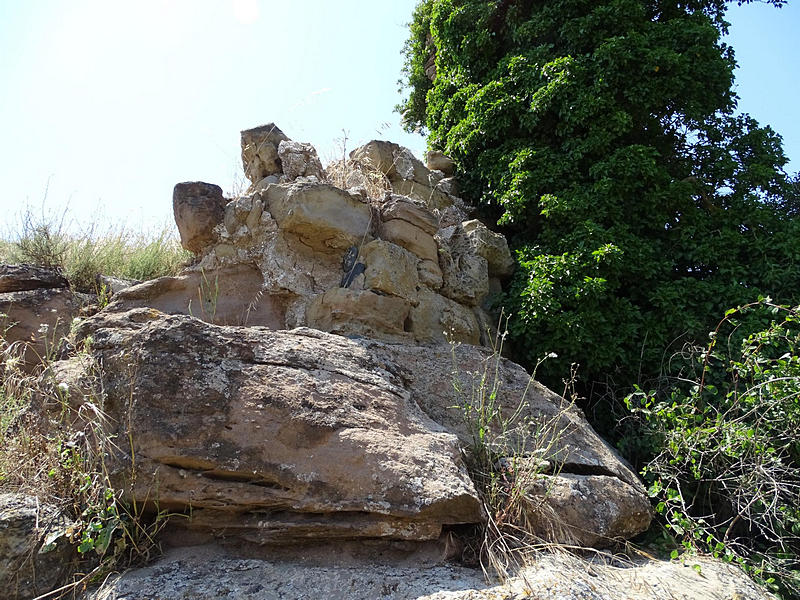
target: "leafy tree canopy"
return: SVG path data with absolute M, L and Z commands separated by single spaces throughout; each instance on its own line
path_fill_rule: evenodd
M 528 362 L 550 351 L 560 355 L 542 374 L 555 382 L 575 361 L 584 380 L 625 387 L 658 376 L 670 355 L 686 341 L 703 340 L 725 309 L 769 294 L 777 303 L 800 304 L 800 227 L 797 182 L 787 177 L 780 135 L 736 111 L 733 50 L 724 42 L 726 0 L 423 0 L 415 11 L 406 48 L 405 84 L 410 93 L 400 107 L 407 128 L 428 130 L 430 145 L 451 155 L 459 165 L 464 193 L 499 223 L 517 251 L 518 268 L 503 302 L 514 313 L 512 328 L 516 348 Z M 766 2 L 780 7 L 784 0 Z

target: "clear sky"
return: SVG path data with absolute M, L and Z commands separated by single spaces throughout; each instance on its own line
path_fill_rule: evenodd
M 228 194 L 242 187 L 238 131 L 273 121 L 292 139 L 314 143 L 325 162 L 340 154 L 344 136 L 348 150 L 371 139 L 391 139 L 422 155 L 424 139 L 402 132 L 394 108 L 402 63 L 401 49 L 416 0 L 141 0 L 0 0 L 0 180 L 4 189 L 0 207 L 0 233 L 6 234 L 26 204 L 40 210 L 47 190 L 46 210 L 58 211 L 68 204 L 75 223 L 124 223 L 133 229 L 171 225 L 171 192 L 178 181 L 201 180 L 219 184 Z M 791 3 L 780 11 L 758 4 L 731 8 L 731 43 L 737 51 L 739 107 L 783 134 L 792 172 L 800 169 L 800 124 L 796 121 L 800 84 L 797 72 L 800 7 Z

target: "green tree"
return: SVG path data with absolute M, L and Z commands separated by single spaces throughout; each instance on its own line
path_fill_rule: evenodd
M 776 302 L 795 305 L 800 301 L 800 223 L 797 214 L 797 183 L 787 178 L 781 139 L 773 130 L 736 111 L 733 50 L 721 40 L 727 29 L 725 0 L 424 0 L 416 8 L 405 52 L 407 99 L 400 107 L 407 128 L 428 130 L 430 146 L 452 155 L 461 172 L 463 194 L 481 206 L 485 216 L 497 221 L 517 252 L 518 268 L 503 302 L 513 313 L 514 346 L 529 363 L 545 352 L 555 351 L 560 358 L 539 371 L 553 383 L 565 373 L 569 362 L 578 362 L 584 384 L 618 389 L 659 377 L 670 355 L 688 341 L 703 340 L 725 309 L 769 294 Z

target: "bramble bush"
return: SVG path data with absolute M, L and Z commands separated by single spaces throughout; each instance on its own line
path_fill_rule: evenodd
M 678 379 L 660 390 L 638 391 L 626 399 L 639 423 L 635 443 L 649 442 L 657 455 L 645 467 L 644 474 L 662 520 L 670 534 L 681 541 L 686 550 L 698 550 L 741 564 L 753 575 L 787 598 L 800 595 L 800 307 L 779 306 L 767 299 L 729 311 L 714 331 L 706 348 L 696 348 Z

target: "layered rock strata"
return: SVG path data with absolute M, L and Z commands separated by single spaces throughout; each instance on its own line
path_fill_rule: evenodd
M 430 171 L 406 149 L 388 142 L 373 141 L 352 152 L 350 166 L 354 174 L 372 171 L 385 178 L 388 191 L 379 197 L 369 197 L 364 188 L 341 189 L 329 184 L 313 148 L 290 140 L 273 124 L 242 133 L 243 160 L 254 191 L 230 201 L 221 210 L 217 186 L 195 182 L 176 185 L 174 199 L 175 216 L 184 246 L 197 254 L 197 263 L 180 278 L 156 280 L 117 294 L 111 310 L 152 306 L 173 314 L 190 314 L 212 323 L 259 325 L 281 328 L 307 326 L 344 335 L 358 335 L 404 343 L 459 341 L 475 344 L 488 341 L 485 325 L 491 321 L 484 309 L 490 290 L 510 274 L 514 265 L 506 241 L 479 221 L 468 219 L 464 203 L 452 194 L 456 185 L 440 171 Z M 249 278 L 250 285 L 240 285 L 240 274 L 251 267 L 263 279 Z

